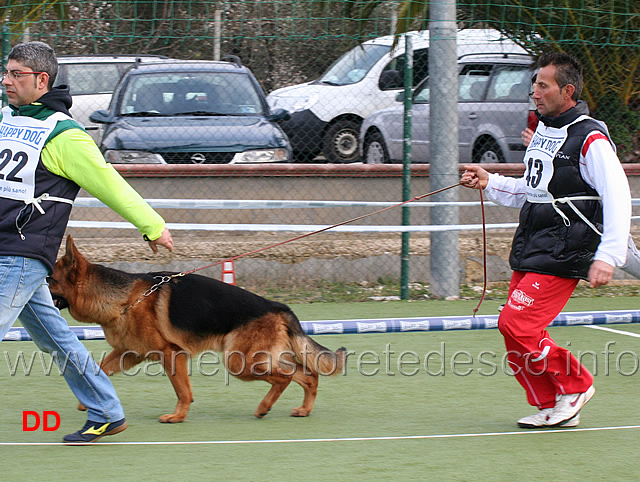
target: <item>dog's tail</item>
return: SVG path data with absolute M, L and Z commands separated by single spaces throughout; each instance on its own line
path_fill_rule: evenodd
M 307 335 L 304 331 L 297 317 L 292 311 L 287 311 L 285 315 L 287 319 L 289 336 L 292 350 L 298 360 L 303 366 L 305 372 L 326 376 L 330 376 L 339 374 L 343 371 L 347 356 L 345 347 L 341 347 L 335 352 L 321 345 Z

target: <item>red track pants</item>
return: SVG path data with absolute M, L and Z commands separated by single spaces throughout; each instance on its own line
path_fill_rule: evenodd
M 584 393 L 593 383 L 593 376 L 568 350 L 555 344 L 546 329 L 562 310 L 576 287 L 578 280 L 526 272 L 514 271 L 511 281 L 508 300 L 499 317 L 498 328 L 504 337 L 509 365 L 515 374 L 516 378 L 526 391 L 529 404 L 536 406 L 540 409 L 553 407 L 556 402 L 556 394 Z

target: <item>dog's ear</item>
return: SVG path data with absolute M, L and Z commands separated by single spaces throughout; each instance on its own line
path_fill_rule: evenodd
M 71 235 L 68 235 L 66 239 L 65 253 L 65 257 L 69 262 L 73 262 L 73 253 L 75 246 L 73 239 Z
M 70 264 L 75 264 L 84 259 L 82 255 L 75 245 L 75 244 L 71 235 L 68 235 L 66 242 L 66 252 L 65 256 Z

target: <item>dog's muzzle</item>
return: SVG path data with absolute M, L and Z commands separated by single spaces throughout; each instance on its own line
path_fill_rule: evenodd
M 59 295 L 55 295 L 51 290 L 51 284 L 56 283 L 55 279 L 50 276 L 47 276 L 46 280 L 50 290 L 52 297 L 54 305 L 60 310 L 70 307 L 68 301 L 64 297 Z
M 68 301 L 64 297 L 56 295 L 52 295 L 53 301 L 55 306 L 60 310 L 62 310 L 69 307 L 69 305 Z

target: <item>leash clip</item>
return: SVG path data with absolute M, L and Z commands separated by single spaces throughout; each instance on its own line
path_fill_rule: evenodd
M 148 289 L 137 299 L 135 303 L 123 309 L 122 314 L 126 313 L 127 311 L 135 306 L 141 302 L 147 297 L 157 290 L 161 285 L 170 282 L 174 277 L 184 276 L 184 272 L 168 276 L 154 276 L 154 279 L 160 279 L 160 281 L 153 285 Z

